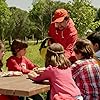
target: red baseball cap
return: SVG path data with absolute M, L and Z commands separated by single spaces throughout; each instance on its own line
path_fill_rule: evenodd
M 57 9 L 54 14 L 53 19 L 52 23 L 53 21 L 53 23 L 58 22 L 62 22 L 63 21 L 65 17 L 69 17 L 69 15 L 67 11 L 68 10 L 62 9 Z

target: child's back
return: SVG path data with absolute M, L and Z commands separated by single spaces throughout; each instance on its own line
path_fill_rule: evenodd
M 50 96 L 51 94 L 51 100 L 53 100 L 53 98 L 56 94 L 60 93 L 65 94 L 69 96 L 75 97 L 76 96 L 81 95 L 80 92 L 79 88 L 77 87 L 73 79 L 72 78 L 71 69 L 70 68 L 64 69 L 60 69 L 56 67 L 48 66 L 46 70 L 45 69 L 44 73 L 40 74 L 42 75 L 36 78 L 32 80 L 35 80 L 33 81 L 39 82 L 43 80 L 48 79 L 50 83 L 51 89 L 50 94 L 51 92 Z
M 72 65 L 72 71 L 73 77 L 75 80 L 77 85 L 80 89 L 81 92 L 84 99 L 85 100 L 100 100 L 100 68 L 97 62 L 93 57 L 94 57 L 94 51 L 92 45 L 90 41 L 86 39 L 81 39 L 77 41 L 74 48 L 75 53 L 78 60 L 79 61 L 77 61 L 73 64 Z
M 60 100 L 60 98 L 61 96 L 62 100 L 70 100 L 70 98 L 74 98 L 73 99 L 77 98 L 77 96 L 81 96 L 80 90 L 79 89 L 76 85 L 73 79 L 72 78 L 71 68 L 70 70 L 69 66 L 70 68 L 70 63 L 68 59 L 66 58 L 65 58 L 64 54 L 64 50 L 63 46 L 58 43 L 54 43 L 52 44 L 51 44 L 47 50 L 46 59 L 45 64 L 47 68 L 38 76 L 34 78 L 32 78 L 30 75 L 29 77 L 33 79 L 33 80 L 37 82 L 40 82 L 44 80 L 49 80 L 50 84 L 50 100 L 57 100 L 55 99 L 59 100 L 57 98 L 59 98 L 59 99 Z M 69 99 L 68 98 L 69 96 Z

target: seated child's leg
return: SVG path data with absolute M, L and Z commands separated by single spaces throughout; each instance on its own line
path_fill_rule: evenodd
M 0 94 L 0 100 L 11 100 L 7 97 L 9 96 L 3 95 Z
M 18 97 L 19 96 L 7 96 L 11 99 L 9 100 L 19 100 Z
M 18 97 L 16 96 L 12 96 L 4 95 L 0 95 L 0 100 L 18 100 Z
M 43 100 L 42 96 L 38 94 L 28 97 L 32 99 L 35 100 Z
M 20 96 L 19 99 L 20 100 L 24 100 L 24 97 Z M 26 99 L 27 100 L 29 100 L 27 96 Z
M 47 92 L 47 96 L 46 100 L 50 100 L 50 91 Z
M 31 98 L 33 100 L 43 100 L 42 96 L 38 94 L 36 95 L 34 95 L 26 98 L 26 100 L 31 100 L 28 98 Z M 24 100 L 24 97 L 21 96 L 20 98 L 19 96 L 19 100 Z

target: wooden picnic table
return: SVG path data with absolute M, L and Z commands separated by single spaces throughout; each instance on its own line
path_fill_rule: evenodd
M 0 94 L 8 95 L 21 96 L 27 97 L 30 96 L 44 92 L 48 91 L 49 89 L 50 91 L 50 85 L 46 83 L 40 84 L 35 83 L 31 80 L 29 79 L 27 75 L 23 75 L 21 76 L 4 77 L 0 77 Z

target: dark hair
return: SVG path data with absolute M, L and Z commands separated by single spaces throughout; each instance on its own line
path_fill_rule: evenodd
M 75 42 L 74 50 L 76 54 L 77 54 L 81 53 L 83 57 L 83 59 L 88 59 L 92 57 L 93 59 L 94 55 L 94 52 L 93 47 L 91 41 L 90 41 L 87 39 L 78 39 L 76 43 Z
M 63 68 L 61 69 L 66 68 L 68 68 L 64 66 L 68 66 L 68 67 L 72 64 L 70 62 L 66 57 L 65 59 L 64 53 L 64 49 L 62 45 L 58 43 L 54 43 L 52 44 L 48 47 L 46 57 L 45 66 L 48 67 L 49 65 L 53 66 L 57 66 L 59 68 Z
M 12 42 L 11 49 L 13 55 L 16 56 L 17 53 L 24 48 L 27 48 L 28 46 L 26 42 L 24 41 L 18 40 L 20 39 L 16 39 Z
M 91 34 L 86 38 L 89 40 L 93 43 L 93 45 L 96 43 L 98 43 L 99 47 L 100 50 L 100 32 L 96 32 Z
M 53 38 L 49 37 L 46 37 L 41 44 L 39 50 L 41 54 L 41 49 L 44 48 L 48 47 L 48 45 L 53 44 L 51 43 L 55 43 L 54 42 Z
M 3 47 L 4 49 L 4 45 L 2 41 L 0 39 L 0 51 Z M 3 65 L 2 61 L 0 59 L 0 70 L 1 72 L 1 68 Z

